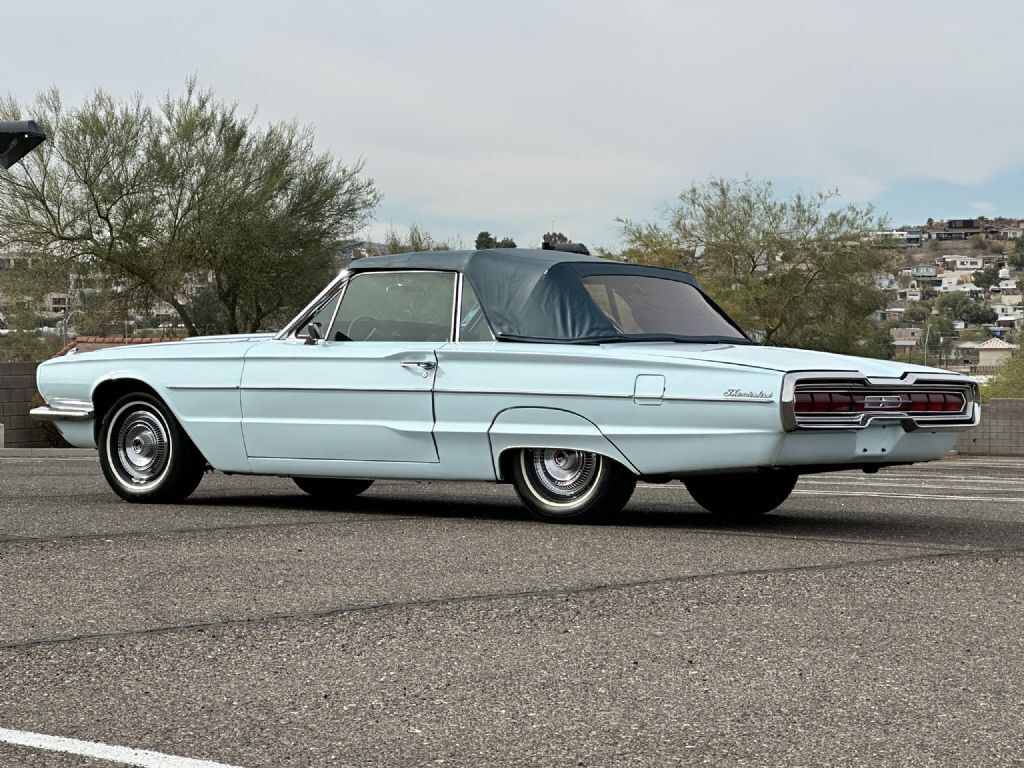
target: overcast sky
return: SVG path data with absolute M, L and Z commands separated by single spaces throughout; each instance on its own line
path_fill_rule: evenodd
M 873 202 L 897 224 L 976 215 L 1024 215 L 1024 2 L 987 0 L 978 2 L 653 0 L 475 1 L 467 0 L 284 2 L 194 1 L 132 2 L 50 0 L 6 6 L 0 58 L 8 92 L 24 103 L 52 84 L 73 104 L 98 87 L 123 97 L 138 92 L 154 100 L 168 91 L 180 92 L 188 75 L 267 122 L 293 118 L 314 128 L 320 144 L 347 162 L 361 158 L 385 196 L 370 234 L 416 222 L 439 237 L 459 236 L 468 247 L 482 228 L 531 246 L 552 227 L 588 244 L 618 245 L 617 217 L 656 219 L 683 187 L 712 175 L 773 180 L 783 193 L 837 188 L 848 202 Z

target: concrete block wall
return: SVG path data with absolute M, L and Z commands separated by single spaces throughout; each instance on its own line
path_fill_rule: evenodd
M 31 399 L 36 393 L 36 370 L 38 362 L 26 363 L 0 363 L 0 448 L 47 448 L 51 445 L 38 423 L 30 417 Z M 57 355 L 62 355 L 74 348 L 81 352 L 112 346 L 173 341 L 178 339 L 120 337 L 79 337 L 60 350 Z
M 982 420 L 980 425 L 972 430 L 963 434 L 956 446 L 956 450 L 962 455 L 1024 456 L 1024 399 L 994 399 L 982 407 Z
M 0 363 L 0 434 L 3 438 L 0 442 L 0 447 L 15 448 L 32 448 L 47 447 L 48 443 L 42 430 L 34 423 L 29 414 L 31 398 L 36 394 L 35 374 L 38 363 Z

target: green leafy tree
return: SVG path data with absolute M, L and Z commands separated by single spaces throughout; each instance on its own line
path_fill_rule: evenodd
M 970 325 L 980 325 L 988 323 L 994 323 L 998 318 L 997 312 L 991 307 L 985 306 L 978 302 L 974 302 L 972 305 L 968 306 L 962 314 L 962 318 L 964 322 Z
M 977 302 L 965 293 L 957 291 L 940 294 L 935 303 L 935 306 L 939 313 L 952 319 L 966 321 L 967 319 L 966 315 L 970 314 L 975 307 L 979 306 Z
M 542 242 L 553 245 L 556 244 L 566 243 L 570 242 L 569 238 L 561 232 L 547 232 L 542 237 Z
M 1007 264 L 1015 270 L 1020 270 L 1024 269 L 1024 238 L 1021 238 L 1016 241 L 1014 249 L 1007 256 Z
M 1024 398 L 1024 353 L 1018 350 L 1004 366 L 1000 369 L 998 374 L 982 389 L 986 398 Z
M 362 163 L 343 165 L 330 154 L 315 151 L 312 131 L 287 122 L 262 127 L 190 80 L 181 96 L 167 95 L 155 109 L 137 97 L 121 102 L 100 90 L 75 109 L 65 107 L 56 88 L 40 95 L 29 110 L 8 99 L 0 103 L 2 119 L 31 113 L 52 138 L 9 173 L 0 175 L 0 247 L 35 254 L 42 272 L 74 276 L 77 281 L 102 285 L 120 294 L 122 303 L 143 311 L 157 303 L 169 305 L 192 334 L 198 332 L 191 305 L 196 294 L 208 289 L 219 303 L 220 331 L 249 332 L 278 324 L 306 302 L 332 274 L 339 245 L 364 225 L 380 198 L 372 181 L 362 176 Z
M 477 236 L 475 240 L 475 246 L 476 250 L 482 250 L 497 248 L 497 239 L 487 231 L 481 231 Z
M 982 328 L 969 328 L 960 332 L 959 337 L 961 341 L 984 341 L 991 337 L 990 331 L 986 328 L 980 327 Z
M 15 332 L 0 337 L 0 362 L 31 362 L 43 360 L 53 356 L 60 348 L 62 341 L 62 335 L 50 333 Z
M 889 271 L 896 255 L 870 241 L 869 233 L 886 227 L 870 208 L 848 207 L 832 209 L 835 193 L 797 194 L 787 200 L 777 197 L 771 183 L 714 178 L 684 191 L 661 223 L 620 220 L 626 247 L 623 254 L 629 260 L 684 269 L 696 274 L 709 294 L 743 327 L 765 343 L 861 354 L 865 341 L 876 331 L 869 315 L 884 306 L 885 295 L 874 286 L 874 274 Z
M 384 249 L 387 254 L 430 251 L 451 250 L 461 246 L 457 241 L 449 240 L 443 240 L 436 238 L 417 224 L 412 224 L 409 228 L 408 234 L 404 236 L 399 233 L 393 228 L 389 229 L 385 236 Z
M 477 236 L 475 242 L 476 250 L 484 250 L 498 248 L 517 248 L 516 244 L 511 237 L 506 236 L 499 239 L 487 231 L 482 231 Z
M 902 319 L 909 322 L 918 323 L 924 322 L 931 314 L 932 308 L 929 303 L 920 301 L 909 302 L 902 315 Z
M 983 290 L 987 290 L 993 286 L 998 285 L 1000 280 L 999 273 L 999 269 L 993 266 L 989 266 L 977 271 L 973 272 L 972 279 L 974 285 Z

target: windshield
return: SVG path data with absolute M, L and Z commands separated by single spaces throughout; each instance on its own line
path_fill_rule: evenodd
M 597 306 L 620 334 L 629 337 L 660 337 L 750 341 L 718 311 L 698 289 L 688 283 L 654 277 L 631 275 L 595 275 L 582 278 L 582 283 Z

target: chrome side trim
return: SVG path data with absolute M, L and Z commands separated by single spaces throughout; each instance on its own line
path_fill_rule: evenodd
M 457 343 L 461 340 L 461 313 L 463 298 L 463 286 L 464 276 L 462 272 L 458 272 L 456 280 L 454 310 L 450 338 L 452 342 Z
M 178 385 L 169 385 L 165 388 L 169 390 L 182 391 L 186 390 L 205 391 L 229 391 L 238 390 L 240 387 L 236 385 L 212 386 L 214 385 L 193 385 L 182 384 Z
M 262 392 L 361 392 L 373 394 L 403 393 L 412 392 L 429 394 L 431 389 L 422 387 L 389 387 L 385 390 L 366 387 L 349 387 L 337 386 L 333 387 L 311 386 L 306 387 L 300 386 L 281 387 L 277 386 L 250 385 L 237 388 L 243 393 Z
M 862 429 L 876 423 L 901 424 L 907 432 L 923 428 L 931 431 L 964 430 L 979 425 L 981 412 L 978 383 L 972 379 L 959 375 L 908 373 L 899 378 L 883 377 L 872 378 L 854 372 L 799 371 L 787 373 L 784 377 L 781 399 L 781 418 L 786 433 L 801 430 L 839 430 Z M 935 416 L 896 414 L 891 412 L 859 413 L 856 421 L 810 424 L 798 422 L 795 411 L 795 398 L 797 385 L 817 382 L 825 385 L 834 383 L 849 385 L 853 388 L 876 389 L 891 389 L 905 387 L 938 388 L 952 388 L 962 391 L 965 401 L 964 411 L 955 414 L 941 413 Z
M 493 396 L 531 396 L 606 399 L 618 399 L 633 400 L 633 393 L 607 394 L 560 391 L 491 390 L 477 389 L 473 390 L 454 388 L 434 387 L 435 394 L 447 394 Z M 663 396 L 662 401 L 669 402 L 720 403 L 727 404 L 777 406 L 776 401 L 759 399 L 683 397 L 675 396 Z
M 272 339 L 279 340 L 293 336 L 301 326 L 302 321 L 316 312 L 332 300 L 341 282 L 347 280 L 349 273 L 347 269 L 342 271 L 312 300 L 281 330 Z

